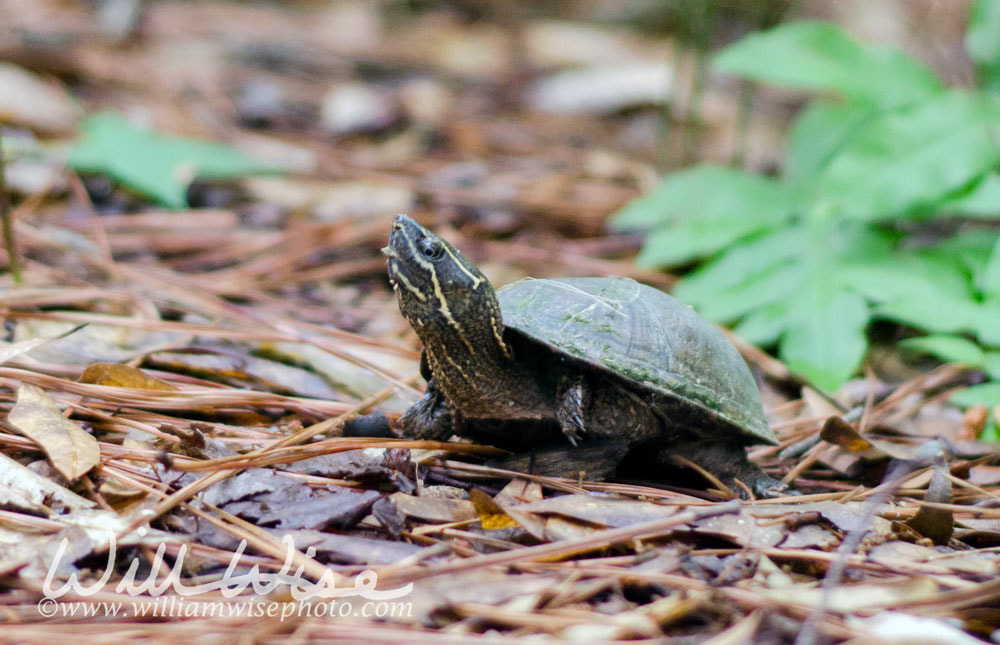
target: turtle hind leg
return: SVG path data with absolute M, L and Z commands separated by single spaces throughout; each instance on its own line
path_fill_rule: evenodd
M 705 487 L 706 481 L 687 465 L 685 461 L 693 463 L 717 478 L 741 497 L 747 498 L 746 490 L 735 482 L 742 482 L 756 497 L 769 498 L 794 492 L 787 489 L 787 485 L 769 476 L 748 460 L 744 445 L 734 442 L 700 441 L 644 446 L 641 451 L 633 451 L 627 464 L 641 469 L 643 473 L 661 480 L 674 482 L 681 480 L 686 483 Z

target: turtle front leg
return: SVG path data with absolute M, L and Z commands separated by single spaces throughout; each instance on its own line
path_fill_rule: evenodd
M 557 403 L 556 416 L 563 433 L 572 445 L 576 446 L 581 434 L 586 432 L 584 420 L 584 411 L 589 404 L 590 394 L 589 388 L 583 376 L 578 375 L 573 377 L 563 377 L 560 381 L 557 391 Z
M 459 413 L 440 391 L 437 387 L 436 380 L 432 378 L 428 383 L 427 393 L 409 408 L 401 418 L 404 436 L 411 438 L 444 441 L 454 434 L 459 425 L 458 418 Z

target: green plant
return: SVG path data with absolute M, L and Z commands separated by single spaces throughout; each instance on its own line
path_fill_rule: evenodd
M 182 208 L 187 206 L 187 189 L 190 182 L 197 177 L 216 178 L 230 178 L 265 172 L 274 171 L 274 167 L 251 158 L 232 148 L 218 143 L 164 135 L 135 127 L 118 114 L 107 112 L 89 116 L 82 125 L 83 137 L 70 151 L 69 165 L 76 170 L 84 172 L 105 173 L 140 194 L 170 208 Z
M 627 205 L 611 220 L 614 229 L 649 231 L 638 260 L 649 266 L 696 265 L 677 285 L 675 294 L 715 321 L 736 324 L 736 333 L 758 344 L 775 344 L 783 361 L 820 387 L 834 390 L 858 370 L 868 346 L 866 328 L 873 319 L 890 319 L 933 334 L 908 343 L 911 348 L 984 369 L 996 382 L 966 390 L 956 401 L 1000 404 L 1000 249 L 997 230 L 984 225 L 1000 219 L 1000 97 L 991 91 L 1000 89 L 1000 15 L 992 1 L 976 2 L 967 38 L 982 86 L 972 91 L 948 88 L 927 68 L 897 51 L 860 46 L 832 24 L 812 22 L 789 23 L 752 35 L 720 52 L 714 62 L 720 71 L 758 81 L 817 92 L 790 128 L 784 172 L 774 179 L 731 168 L 704 165 L 669 175 L 656 190 Z M 952 232 L 931 239 L 928 232 L 944 228 Z M 932 228 L 929 219 L 949 221 Z

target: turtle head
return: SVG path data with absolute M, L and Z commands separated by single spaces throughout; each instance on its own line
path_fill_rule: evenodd
M 388 245 L 381 250 L 387 259 L 389 277 L 397 296 L 400 310 L 428 348 L 439 347 L 448 351 L 450 356 L 476 354 L 494 347 L 508 353 L 502 339 L 503 323 L 494 289 L 484 275 L 452 245 L 405 215 L 399 214 L 393 220 Z

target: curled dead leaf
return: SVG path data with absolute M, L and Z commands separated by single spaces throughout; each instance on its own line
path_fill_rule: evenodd
M 17 401 L 8 416 L 9 423 L 43 449 L 53 466 L 69 481 L 74 481 L 95 466 L 100 461 L 100 452 L 97 440 L 77 425 L 63 416 L 57 404 L 39 387 L 23 382 L 18 390 Z
M 95 503 L 80 496 L 0 453 L 0 505 L 9 508 L 17 508 L 49 515 L 52 508 L 73 510 L 93 507 Z
M 908 526 L 938 545 L 948 544 L 954 530 L 954 516 L 950 509 L 925 506 L 921 506 L 917 514 L 907 522 Z M 942 464 L 934 466 L 933 475 L 928 487 L 925 501 L 941 504 L 950 504 L 953 498 L 951 481 L 948 477 L 947 465 Z
M 886 456 L 877 451 L 873 445 L 865 439 L 849 424 L 838 416 L 831 416 L 825 421 L 819 436 L 825 441 L 831 443 L 851 452 L 867 453 L 871 450 L 874 454 L 865 455 L 873 458 Z
M 475 508 L 480 520 L 483 529 L 489 530 L 513 528 L 518 526 L 518 522 L 505 512 L 492 497 L 478 489 L 472 489 L 470 492 L 470 498 Z
M 969 407 L 964 413 L 962 426 L 956 438 L 963 440 L 976 440 L 985 428 L 989 419 L 989 409 L 980 402 Z

